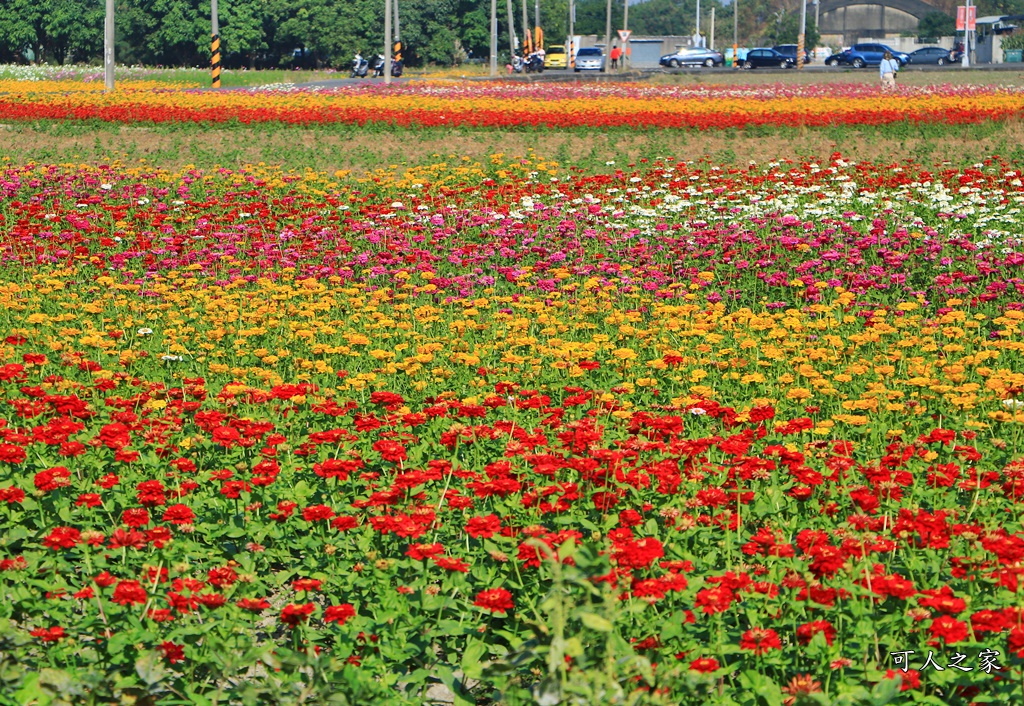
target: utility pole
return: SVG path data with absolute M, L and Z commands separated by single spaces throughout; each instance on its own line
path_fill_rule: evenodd
M 506 0 L 507 10 L 507 18 L 509 27 L 510 57 L 516 55 L 516 38 L 513 17 L 513 7 L 512 0 Z
M 695 35 L 699 37 L 700 33 L 700 0 L 697 0 L 696 7 L 696 28 Z
M 568 64 L 569 68 L 574 68 L 575 47 L 574 24 L 575 15 L 574 0 L 569 0 L 569 36 L 568 59 Z
M 394 41 L 399 43 L 400 39 L 399 13 L 398 0 L 392 0 L 394 7 Z
M 522 27 L 524 31 L 524 39 L 529 33 L 527 0 L 522 0 Z
M 385 85 L 390 85 L 392 77 L 391 67 L 392 59 L 392 0 L 385 0 L 385 29 L 384 27 L 385 36 L 384 41 L 385 45 L 384 62 L 384 81 Z
M 220 17 L 217 11 L 217 0 L 210 0 L 210 85 L 214 88 L 220 88 Z
M 715 38 L 715 8 L 713 5 L 711 12 L 710 39 L 709 48 L 714 50 Z
M 114 69 L 115 65 L 114 48 L 115 33 L 114 12 L 115 11 L 114 0 L 106 0 L 105 7 L 104 40 L 104 68 L 105 90 L 109 92 L 114 90 Z
M 739 65 L 738 54 L 738 0 L 732 0 L 734 19 L 734 32 L 733 55 L 733 67 L 737 69 Z
M 609 57 L 611 49 L 611 16 L 612 0 L 607 0 L 606 7 L 606 19 L 605 52 L 606 70 L 610 69 L 610 61 Z
M 621 65 L 625 70 L 626 67 L 626 62 L 629 56 L 628 45 L 629 47 L 629 39 L 628 36 L 623 42 L 622 54 L 620 59 Z M 628 31 L 628 14 L 629 0 L 624 0 L 624 6 L 623 29 L 624 30 Z
M 491 21 L 490 28 L 491 32 L 490 45 L 490 77 L 497 77 L 497 0 L 491 0 Z
M 969 25 L 970 27 L 970 14 L 971 2 L 970 0 L 966 0 L 966 4 L 964 16 L 964 43 L 961 64 L 963 68 L 968 68 L 970 65 L 970 56 L 971 46 Z
M 801 19 L 797 50 L 797 66 L 798 70 L 802 69 L 804 65 L 805 39 L 807 0 L 802 0 L 801 5 Z

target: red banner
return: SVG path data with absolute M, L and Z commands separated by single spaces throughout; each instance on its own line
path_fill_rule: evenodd
M 974 31 L 976 28 L 976 23 L 977 7 L 972 5 L 969 8 L 965 6 L 958 6 L 957 10 L 956 31 L 963 31 L 967 30 Z

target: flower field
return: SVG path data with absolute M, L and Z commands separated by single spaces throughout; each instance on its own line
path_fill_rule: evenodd
M 0 173 L 4 325 L 0 421 L 0 690 L 16 703 L 103 700 L 122 693 L 165 704 L 333 696 L 333 703 L 422 702 L 437 679 L 458 703 L 845 703 L 1010 703 L 1021 697 L 1024 461 L 1022 172 L 994 160 L 965 169 L 928 169 L 914 164 L 774 163 L 741 170 L 667 159 L 595 175 L 542 160 L 495 157 L 487 164 L 457 162 L 362 178 L 259 167 L 212 171 L 8 163 Z
M 770 126 L 884 125 L 904 122 L 958 125 L 1019 119 L 1024 113 L 1024 93 L 1020 87 L 952 86 L 902 87 L 896 95 L 882 95 L 874 84 L 827 83 L 804 85 L 729 86 L 725 85 L 668 86 L 629 84 L 515 84 L 455 82 L 413 82 L 390 87 L 374 84 L 329 89 L 301 88 L 286 85 L 256 89 L 212 91 L 206 89 L 161 87 L 156 81 L 142 79 L 108 95 L 96 83 L 64 80 L 0 81 L 0 121 L 93 120 L 121 123 L 283 123 L 299 125 L 368 124 L 413 127 L 681 128 L 702 130 Z

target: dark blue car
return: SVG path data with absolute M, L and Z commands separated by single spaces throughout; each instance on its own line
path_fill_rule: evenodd
M 866 66 L 879 66 L 887 50 L 899 63 L 901 67 L 906 65 L 909 60 L 909 55 L 896 51 L 884 44 L 871 43 L 855 44 L 849 49 L 829 57 L 825 63 L 830 66 L 849 65 L 855 68 L 862 68 Z

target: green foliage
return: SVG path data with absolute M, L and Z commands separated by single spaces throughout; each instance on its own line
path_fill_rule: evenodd
M 764 35 L 765 44 L 796 44 L 798 41 L 800 25 L 800 12 L 793 12 L 777 18 L 774 24 L 770 25 Z M 810 11 L 806 17 L 805 38 L 805 47 L 809 50 L 817 46 L 820 39 L 820 34 L 816 26 L 813 15 Z
M 697 0 L 649 0 L 641 3 L 630 5 L 629 26 L 637 35 L 670 36 L 691 36 L 696 28 Z M 605 34 L 607 5 L 604 0 L 583 0 L 577 4 L 577 15 L 575 29 L 578 34 L 595 34 L 601 39 Z M 731 17 L 731 10 L 725 8 L 715 0 L 701 0 L 701 31 L 706 34 L 710 28 L 710 15 L 712 7 L 716 7 L 716 19 L 720 23 Z M 612 6 L 612 32 L 615 37 L 615 30 L 623 26 L 623 5 L 621 0 L 614 0 Z M 724 25 L 720 25 L 721 32 L 725 30 Z M 731 33 L 731 19 L 728 27 Z
M 1004 51 L 1011 50 L 1024 49 L 1024 31 L 1019 30 L 1011 35 L 1003 37 L 1001 46 Z
M 951 36 L 955 33 L 955 20 L 953 16 L 942 12 L 931 12 L 926 15 L 920 21 L 917 34 L 921 37 L 932 38 Z
M 356 50 L 368 56 L 384 49 L 382 0 L 220 0 L 219 21 L 225 67 L 269 68 L 292 65 L 294 49 L 305 49 L 310 56 L 308 67 L 345 67 Z M 0 17 L 0 62 L 23 61 L 23 51 L 30 46 L 36 54 L 36 61 L 49 63 L 100 62 L 102 58 L 104 7 L 102 0 L 5 0 Z M 209 61 L 211 22 L 209 0 L 118 0 L 115 11 L 117 59 L 119 63 L 172 66 L 206 66 Z M 489 3 L 472 0 L 404 0 L 399 3 L 400 36 L 407 46 L 406 63 L 413 66 L 424 62 L 448 65 L 462 62 L 470 51 L 476 57 L 486 56 L 489 50 Z M 541 24 L 550 43 L 562 42 L 567 29 L 568 0 L 541 0 Z M 504 2 L 499 9 L 499 46 L 507 47 L 508 29 Z M 513 3 L 516 36 L 522 36 L 520 5 Z M 534 24 L 534 1 L 528 0 L 529 26 Z

